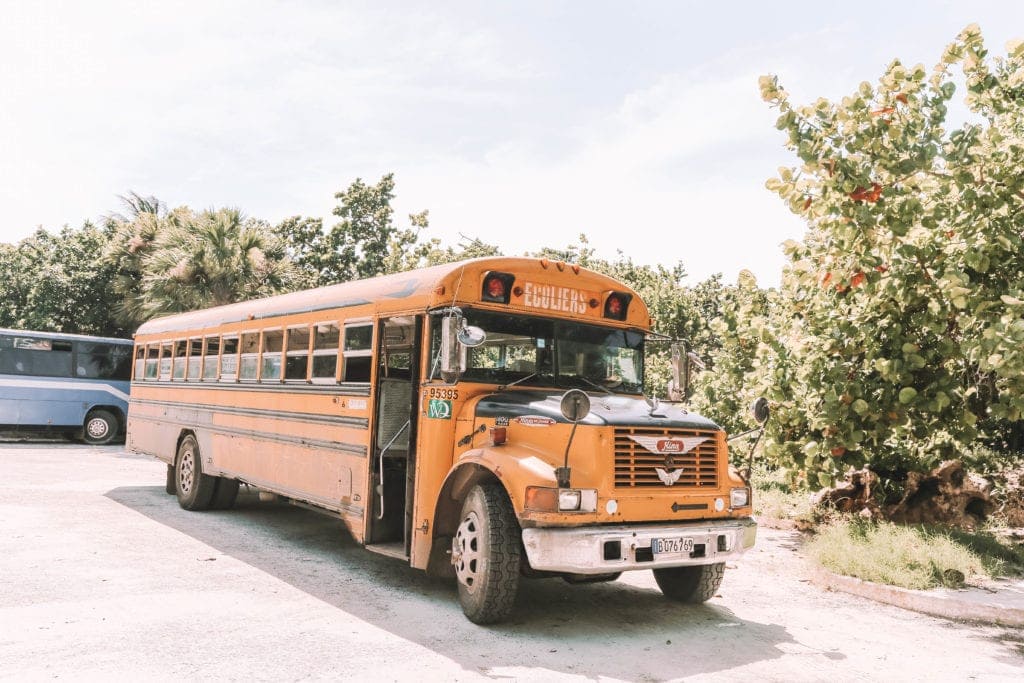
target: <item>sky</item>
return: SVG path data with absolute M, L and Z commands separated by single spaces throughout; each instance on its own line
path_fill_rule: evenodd
M 782 166 L 796 165 L 774 125 L 777 114 L 759 99 L 758 76 L 775 73 L 795 103 L 845 96 L 864 80 L 876 81 L 892 58 L 931 68 L 964 25 L 978 22 L 992 54 L 1004 54 L 1007 40 L 1024 37 L 1024 3 L 1012 1 L 857 2 L 469 2 L 75 2 L 0 0 L 0 242 L 17 242 L 41 226 L 53 231 L 122 210 L 120 196 L 132 191 L 196 209 L 231 207 L 273 223 L 294 215 L 319 217 L 333 225 L 334 195 L 359 177 L 370 184 L 393 171 L 399 225 L 409 213 L 429 209 L 430 227 L 421 234 L 454 246 L 466 237 L 497 245 L 509 255 L 577 244 L 582 233 L 601 257 L 669 266 L 682 262 L 693 284 L 717 272 L 732 283 L 741 269 L 751 270 L 763 286 L 777 286 L 784 261 L 781 242 L 803 236 L 803 225 L 763 184 Z

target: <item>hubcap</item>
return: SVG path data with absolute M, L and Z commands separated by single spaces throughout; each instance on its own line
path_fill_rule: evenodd
M 106 421 L 100 418 L 91 418 L 87 424 L 86 429 L 90 437 L 95 438 L 103 438 L 109 430 L 109 427 Z
M 180 456 L 178 475 L 180 489 L 186 497 L 190 492 L 192 487 L 194 475 L 194 451 L 190 448 L 183 451 Z
M 470 512 L 461 523 L 453 540 L 452 560 L 459 582 L 472 592 L 475 588 L 482 567 L 481 542 L 481 527 L 476 512 Z

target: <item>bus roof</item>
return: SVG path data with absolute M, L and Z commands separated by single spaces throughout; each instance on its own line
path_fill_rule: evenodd
M 8 328 L 0 328 L 0 335 L 8 336 L 31 337 L 50 339 L 73 340 L 117 344 L 132 344 L 132 339 L 93 336 L 89 335 L 54 332 L 12 329 Z
M 463 305 L 479 303 L 482 278 L 490 271 L 509 272 L 524 280 L 529 278 L 555 286 L 571 287 L 575 284 L 590 297 L 590 305 L 594 306 L 593 299 L 609 292 L 622 292 L 632 297 L 626 322 L 630 326 L 649 330 L 651 323 L 647 307 L 632 289 L 610 277 L 584 268 L 546 259 L 519 257 L 484 257 L 344 283 L 157 318 L 142 324 L 136 335 L 157 334 L 180 330 L 204 329 L 237 322 L 334 309 L 371 305 L 374 312 L 427 309 L 445 305 Z M 507 307 L 520 313 L 530 310 L 512 303 Z

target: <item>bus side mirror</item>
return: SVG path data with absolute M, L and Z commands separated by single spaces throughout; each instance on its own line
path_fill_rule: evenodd
M 770 413 L 769 403 L 766 398 L 760 397 L 751 404 L 751 413 L 756 422 L 763 425 L 768 420 Z
M 454 383 L 465 370 L 466 366 L 466 346 L 459 343 L 459 334 L 463 327 L 464 321 L 461 315 L 446 315 L 441 322 L 441 349 L 440 368 L 442 379 L 447 383 Z

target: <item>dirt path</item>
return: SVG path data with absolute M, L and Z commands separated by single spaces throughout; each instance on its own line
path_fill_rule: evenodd
M 0 444 L 0 677 L 12 680 L 52 678 L 238 679 L 477 680 L 725 680 L 750 675 L 762 680 L 1012 680 L 1024 673 L 1024 636 L 1016 631 L 951 623 L 819 589 L 806 582 L 789 532 L 767 531 L 741 563 L 727 571 L 721 594 L 705 606 L 681 608 L 663 600 L 649 572 L 627 574 L 615 583 L 571 587 L 559 580 L 527 581 L 511 623 L 487 628 L 472 625 L 461 616 L 452 585 L 355 546 L 332 519 L 289 506 L 259 503 L 249 495 L 231 512 L 186 513 L 163 490 L 163 464 L 114 449 L 48 444 Z

